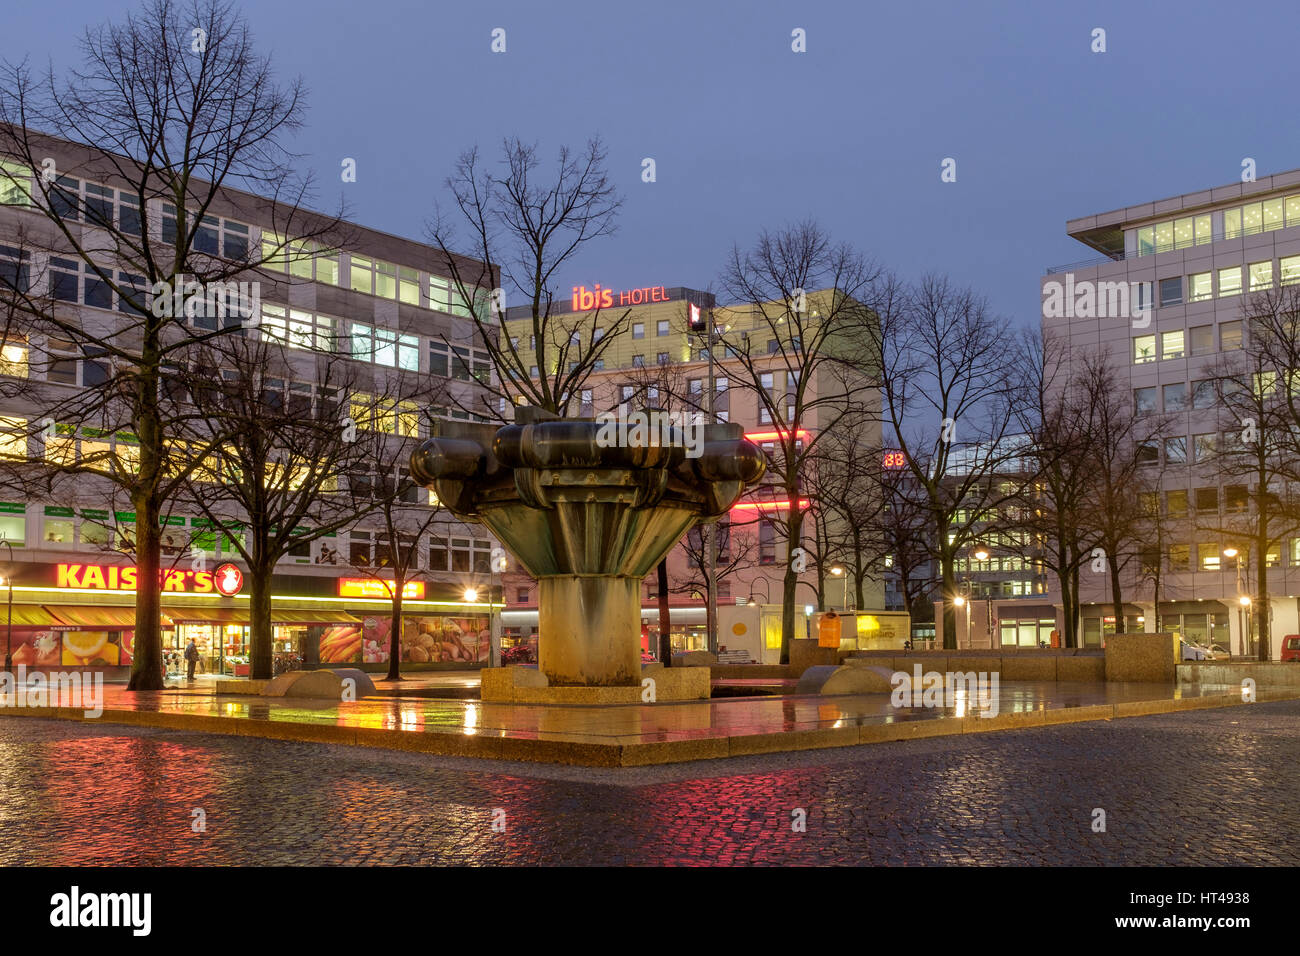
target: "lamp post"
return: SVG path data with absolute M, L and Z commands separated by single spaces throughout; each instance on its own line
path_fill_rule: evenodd
M 472 587 L 467 587 L 463 593 L 463 599 L 466 604 L 470 604 L 475 603 L 478 599 L 478 593 L 476 588 Z M 476 633 L 475 650 L 475 655 L 477 659 L 479 641 Z
M 7 614 L 6 637 L 6 651 L 4 663 L 5 672 L 12 673 L 12 650 L 11 646 L 12 634 L 12 626 L 13 554 L 11 542 L 6 539 L 0 539 L 0 543 L 8 549 L 8 568 L 9 572 L 4 579 L 7 586 Z
M 986 597 L 986 610 L 985 633 L 986 637 L 989 641 L 990 647 L 992 647 L 992 637 L 989 617 L 990 613 L 990 601 Z M 978 561 L 982 563 L 989 560 L 990 554 L 988 550 L 980 546 L 973 554 L 974 558 Z M 968 611 L 968 622 L 969 620 L 969 609 Z
M 1223 556 L 1234 561 L 1236 583 L 1236 589 L 1239 596 L 1238 603 L 1238 621 L 1243 657 L 1249 654 L 1245 623 L 1243 619 L 1243 609 L 1250 606 L 1250 598 L 1242 594 L 1241 563 L 1238 559 L 1239 549 L 1230 546 L 1222 550 Z
M 501 595 L 499 603 L 490 604 L 490 638 L 489 667 L 495 667 L 499 665 L 502 630 L 501 612 L 504 607 L 504 588 L 502 576 L 508 565 L 504 552 L 492 556 L 491 569 L 493 577 L 493 585 Z
M 842 600 L 841 609 L 847 612 L 847 590 L 848 576 L 844 567 L 838 565 L 830 567 L 830 571 L 833 576 L 842 578 Z

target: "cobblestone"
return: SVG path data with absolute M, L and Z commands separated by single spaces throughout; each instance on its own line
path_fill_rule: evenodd
M 1105 722 L 638 769 L 600 770 L 434 758 L 419 754 L 26 718 L 0 718 L 0 864 L 166 865 L 368 864 L 989 864 L 1300 865 L 1294 802 L 1300 783 L 1300 702 L 1289 701 Z M 1106 812 L 1106 832 L 1092 832 L 1094 807 Z M 806 811 L 806 833 L 791 828 L 799 809 Z M 204 811 L 205 832 L 191 829 L 196 808 Z

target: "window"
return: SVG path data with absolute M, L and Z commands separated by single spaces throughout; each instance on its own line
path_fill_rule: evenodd
M 83 349 L 72 342 L 47 336 L 43 359 L 46 369 L 46 380 L 59 384 L 90 387 L 107 381 L 109 374 L 108 364 L 95 359 L 103 352 L 88 347 Z
M 1280 259 L 1279 264 L 1280 268 L 1281 284 L 1286 285 L 1293 284 L 1300 281 L 1300 255 Z
M 656 330 L 656 334 L 659 336 L 665 336 L 670 334 L 670 325 L 668 320 L 658 320 Z
M 30 170 L 15 162 L 0 159 L 0 205 L 9 205 L 26 206 L 30 205 L 32 184 L 32 178 Z
M 372 536 L 370 532 L 366 532 L 353 530 L 349 532 L 349 561 L 352 565 L 360 567 L 369 567 L 371 562 L 371 554 Z
M 632 339 L 643 339 L 645 336 L 645 326 L 643 322 L 634 322 L 632 325 Z
M 1196 355 L 1208 354 L 1214 352 L 1214 331 L 1212 325 L 1195 326 L 1189 330 L 1191 354 Z
M 774 526 L 766 520 L 762 520 L 759 524 L 758 532 L 759 544 L 759 564 L 774 564 L 776 559 L 776 532 Z
M 0 503 L 0 540 L 8 541 L 13 545 L 19 547 L 26 546 L 26 510 L 24 505 L 17 503 Z
M 1212 218 L 1208 213 L 1145 226 L 1137 230 L 1138 246 L 1138 256 L 1144 256 L 1207 243 L 1212 240 Z
M 530 600 L 530 590 L 527 588 L 516 588 L 516 602 L 522 604 L 527 604 Z
M 1204 463 L 1213 459 L 1216 453 L 1217 445 L 1217 433 L 1205 433 L 1193 435 L 1193 446 L 1194 462 L 1199 463 Z M 1198 502 L 1199 502 L 1200 489 L 1198 490 Z M 1200 507 L 1198 503 L 1198 511 Z
M 16 337 L 9 341 L 0 340 L 0 374 L 17 378 L 27 378 L 29 370 L 28 359 L 28 343 L 23 339 Z
M 398 299 L 398 267 L 393 264 L 350 253 L 350 272 L 349 287 L 354 291 L 375 295 L 383 298 Z M 407 292 L 408 298 L 414 293 L 418 305 L 418 275 L 412 270 L 405 270 L 406 279 L 413 285 Z
M 1195 493 L 1196 510 L 1200 514 L 1218 513 L 1218 486 L 1196 488 Z
M 1272 274 L 1272 261 L 1250 263 L 1248 267 L 1250 279 L 1250 291 L 1256 291 L 1272 287 L 1273 283 Z
M 644 354 L 635 354 L 632 359 L 632 367 L 644 367 Z
M 26 430 L 29 420 L 22 418 L 0 416 L 0 458 L 24 460 L 28 457 L 27 448 L 27 437 Z
M 1203 410 L 1213 408 L 1215 404 L 1215 386 L 1213 380 L 1206 379 L 1192 382 L 1192 409 Z
M 1180 330 L 1161 333 L 1161 359 L 1176 359 L 1184 357 L 1184 332 Z
M 333 332 L 334 324 L 333 319 L 310 312 L 273 305 L 264 304 L 262 308 L 261 334 L 266 339 L 277 341 L 291 348 L 323 351 L 333 349 L 335 340 Z
M 1189 504 L 1189 495 L 1186 489 L 1165 491 L 1165 504 L 1167 516 L 1171 518 L 1183 518 L 1187 516 Z
M 1201 542 L 1196 545 L 1197 559 L 1197 569 L 1204 571 L 1216 571 L 1220 569 L 1220 546 L 1216 543 Z
M 416 335 L 398 332 L 361 323 L 352 323 L 351 332 L 352 357 L 387 367 L 411 371 L 419 371 L 419 341 Z
M 1155 361 L 1155 335 L 1150 335 L 1133 337 L 1133 364 L 1140 364 Z
M 1213 298 L 1212 273 L 1207 272 L 1193 274 L 1188 276 L 1188 300 L 1192 302 L 1201 301 Z
M 1170 571 L 1187 571 L 1191 558 L 1191 544 L 1174 544 L 1169 546 L 1168 553 L 1168 566 Z
M 250 228 L 246 225 L 207 214 L 189 225 L 191 249 L 204 254 L 238 260 L 246 259 L 248 255 Z M 162 242 L 174 245 L 180 232 L 176 206 L 164 203 L 162 207 L 161 224 Z
M 1229 485 L 1224 488 L 1224 507 L 1226 512 L 1231 513 L 1245 512 L 1248 505 L 1248 488 L 1243 485 Z
M 769 339 L 767 342 L 767 350 L 768 354 L 776 354 L 779 350 L 779 341 L 776 339 Z
M 293 276 L 337 286 L 339 275 L 339 257 L 337 253 L 327 255 L 320 252 L 317 244 L 304 241 L 289 241 L 269 231 L 262 231 L 261 253 L 263 268 L 288 273 Z
M 28 251 L 0 244 L 0 288 L 20 293 L 26 293 L 30 291 L 30 273 L 29 256 Z
M 1135 414 L 1139 416 L 1149 415 L 1156 412 L 1156 387 L 1146 387 L 1144 388 L 1134 389 L 1134 402 Z
M 1240 266 L 1218 270 L 1218 295 L 1223 296 L 1238 295 L 1242 289 L 1242 268 Z
M 583 389 L 580 393 L 580 414 L 584 416 L 588 416 L 592 414 L 594 408 L 593 403 L 593 393 L 591 389 Z
M 658 365 L 667 365 L 670 361 L 670 357 L 668 352 L 659 352 L 657 354 L 656 361 Z
M 1242 345 L 1242 325 L 1240 320 L 1219 323 L 1220 350 L 1224 351 L 1241 349 Z
M 1182 277 L 1173 277 L 1159 280 L 1159 287 L 1160 303 L 1161 307 L 1182 304 Z
M 447 571 L 449 564 L 449 554 L 448 543 L 445 538 L 431 537 L 428 552 L 428 570 L 433 571 Z
M 1187 388 L 1186 383 L 1171 383 L 1163 386 L 1163 406 L 1165 412 L 1176 412 L 1185 410 L 1187 406 Z
M 1167 438 L 1164 443 L 1165 451 L 1165 459 L 1167 464 L 1177 464 L 1186 463 L 1187 459 L 1187 442 L 1185 437 Z

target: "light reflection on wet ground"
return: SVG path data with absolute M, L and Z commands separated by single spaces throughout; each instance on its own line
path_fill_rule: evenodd
M 624 743 L 754 735 L 902 721 L 960 719 L 980 713 L 982 701 L 970 701 L 960 692 L 949 707 L 894 707 L 889 695 L 755 697 L 621 706 L 530 705 L 444 699 L 379 697 L 351 702 L 216 695 L 207 686 L 133 693 L 118 684 L 104 687 L 106 710 L 127 710 L 417 732 Z M 1240 695 L 1239 687 L 1210 685 L 1118 684 L 1099 682 L 1003 682 L 998 689 L 996 713 L 1003 714 L 1115 704 L 1123 702 Z

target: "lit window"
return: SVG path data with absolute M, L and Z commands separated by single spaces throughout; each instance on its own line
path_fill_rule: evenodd
M 1150 335 L 1133 337 L 1133 364 L 1141 364 L 1154 361 L 1156 357 L 1155 352 L 1155 335 Z
M 1184 357 L 1184 334 L 1182 330 L 1161 333 L 1161 359 L 1175 359 Z
M 1280 259 L 1280 271 L 1281 283 L 1284 285 L 1292 284 L 1300 281 L 1300 256 L 1292 256 Z
M 1188 275 L 1188 291 L 1189 301 L 1193 302 L 1208 299 L 1213 297 L 1212 276 L 1210 272 Z
M 1240 266 L 1218 270 L 1218 287 L 1220 296 L 1238 295 L 1242 289 L 1242 270 Z
M 1273 283 L 1271 261 L 1252 263 L 1248 265 L 1250 280 L 1250 291 L 1252 292 L 1272 287 Z

